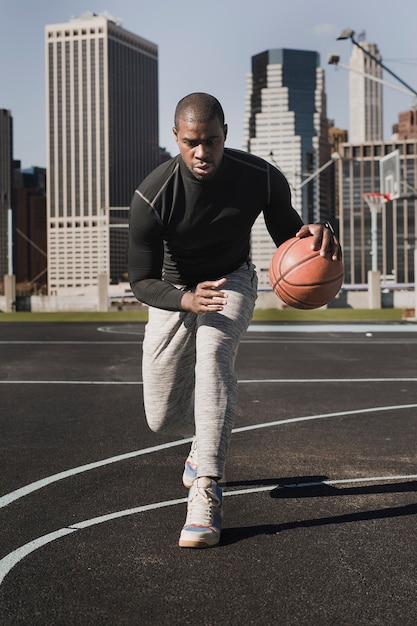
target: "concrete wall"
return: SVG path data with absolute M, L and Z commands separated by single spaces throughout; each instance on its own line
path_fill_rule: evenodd
M 366 309 L 370 308 L 369 295 L 367 290 L 359 291 L 343 291 L 339 293 L 337 297 L 324 308 L 343 308 Z M 403 309 L 414 308 L 415 298 L 414 291 L 393 291 L 385 292 L 381 293 L 382 308 L 394 308 Z M 285 306 L 277 296 L 271 291 L 262 291 L 258 293 L 258 298 L 256 308 L 260 309 L 277 308 L 284 308 Z
M 30 296 L 30 311 L 35 312 L 58 312 L 71 311 L 78 312 L 89 311 L 93 312 L 103 310 L 103 298 L 96 294 L 90 294 L 67 296 Z M 326 308 L 344 308 L 369 309 L 369 296 L 367 291 L 342 291 Z M 414 309 L 415 303 L 414 291 L 391 291 L 382 293 L 382 308 Z M 259 291 L 256 309 L 263 309 L 277 308 L 281 309 L 286 307 L 272 291 Z M 113 306 L 120 308 L 134 305 L 137 301 L 131 297 L 122 295 L 117 300 L 113 300 Z M 6 312 L 6 296 L 0 296 L 0 312 Z M 108 298 L 108 310 L 112 305 L 112 300 Z

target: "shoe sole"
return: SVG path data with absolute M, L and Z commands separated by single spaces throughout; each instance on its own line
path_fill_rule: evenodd
M 203 549 L 218 546 L 220 538 L 216 538 L 215 542 L 209 542 L 206 540 L 197 541 L 195 540 L 179 539 L 179 547 L 186 548 Z

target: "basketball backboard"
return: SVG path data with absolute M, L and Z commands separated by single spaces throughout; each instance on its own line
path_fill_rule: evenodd
M 380 176 L 380 194 L 389 194 L 391 200 L 399 198 L 401 193 L 400 174 L 400 155 L 399 150 L 394 150 L 394 151 L 381 158 L 379 162 Z

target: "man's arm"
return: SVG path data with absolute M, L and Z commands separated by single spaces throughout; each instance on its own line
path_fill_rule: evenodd
M 320 250 L 320 255 L 336 260 L 342 258 L 342 252 L 338 241 L 330 225 L 322 224 L 310 224 L 304 225 L 296 210 L 292 207 L 290 187 L 284 175 L 278 170 L 271 166 L 270 175 L 270 201 L 264 212 L 265 222 L 268 230 L 277 247 L 286 240 L 295 236 L 302 237 L 312 236 L 312 250 Z
M 182 310 L 181 301 L 184 292 L 176 288 L 172 285 L 162 280 L 163 250 L 162 225 L 158 220 L 153 208 L 136 192 L 131 202 L 130 215 L 128 253 L 128 269 L 130 285 L 134 294 L 139 301 L 154 307 L 170 310 Z
M 269 201 L 264 210 L 265 223 L 269 233 L 277 247 L 289 238 L 294 237 L 304 224 L 299 215 L 292 205 L 290 187 L 284 175 L 278 170 L 271 166 L 270 169 L 270 176 Z

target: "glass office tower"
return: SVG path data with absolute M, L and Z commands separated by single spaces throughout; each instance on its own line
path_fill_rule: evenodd
M 287 178 L 292 190 L 293 205 L 306 223 L 332 217 L 333 208 L 330 195 L 330 172 L 326 171 L 312 178 L 308 185 L 302 183 L 330 159 L 330 151 L 324 82 L 324 72 L 321 66 L 318 52 L 287 49 L 274 49 L 263 52 L 252 57 L 252 72 L 248 75 L 245 126 L 245 149 L 268 160 L 279 168 Z M 275 248 L 266 230 L 263 216 L 259 216 L 252 233 L 252 258 L 257 266 L 261 285 L 269 285 L 268 274 L 269 261 Z

